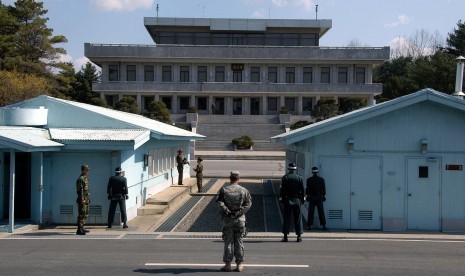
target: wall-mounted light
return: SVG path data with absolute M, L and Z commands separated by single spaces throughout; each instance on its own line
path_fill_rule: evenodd
M 347 149 L 349 153 L 353 153 L 353 152 L 355 148 L 354 140 L 352 139 L 348 139 L 347 142 Z
M 428 146 L 428 141 L 427 139 L 423 139 L 421 140 L 420 141 L 420 149 L 422 154 L 425 154 L 427 150 Z

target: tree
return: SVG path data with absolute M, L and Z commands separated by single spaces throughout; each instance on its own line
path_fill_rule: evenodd
M 53 78 L 55 81 L 55 96 L 60 97 L 64 97 L 69 98 L 69 96 L 73 93 L 75 85 L 76 85 L 76 76 L 75 70 L 72 63 L 68 62 L 63 64 L 61 69 L 59 73 L 54 75 Z
M 7 62 L 5 66 L 7 70 L 15 70 L 26 73 L 31 73 L 39 75 L 49 75 L 53 68 L 60 68 L 63 64 L 57 60 L 60 54 L 64 54 L 67 52 L 63 49 L 54 45 L 67 42 L 67 39 L 61 35 L 53 36 L 53 30 L 46 25 L 48 18 L 45 16 L 48 11 L 43 8 L 43 3 L 32 0 L 17 0 L 14 7 L 10 6 L 6 9 L 15 17 L 18 24 L 14 39 L 14 53 L 9 53 L 12 62 Z
M 339 112 L 342 113 L 346 113 L 367 106 L 367 100 L 363 98 L 357 97 L 352 97 L 350 98 L 339 98 Z
M 8 64 L 11 63 L 14 56 L 15 47 L 15 34 L 19 28 L 19 24 L 16 19 L 9 11 L 6 6 L 2 5 L 0 0 L 0 70 L 4 70 L 8 67 L 12 67 Z
M 416 30 L 409 38 L 403 37 L 398 37 L 395 44 L 391 50 L 391 58 L 406 57 L 410 57 L 415 59 L 433 54 L 444 45 L 444 40 L 442 35 L 438 32 L 431 32 L 422 28 L 421 30 Z
M 92 83 L 95 82 L 100 81 L 101 76 L 96 67 L 92 63 L 88 62 L 85 66 L 82 67 L 80 71 L 75 74 L 76 80 L 73 93 L 70 96 L 75 100 L 79 102 L 86 103 L 90 103 L 92 98 L 98 97 L 97 93 L 92 91 Z
M 459 20 L 457 24 L 457 28 L 452 31 L 454 32 L 448 33 L 448 37 L 446 41 L 448 45 L 444 48 L 449 54 L 455 57 L 464 56 L 465 56 L 465 23 L 460 20 Z
M 48 79 L 30 74 L 27 74 L 18 72 L 0 71 L 0 106 L 3 106 L 26 100 L 37 96 L 43 94 L 48 94 L 52 87 Z
M 311 111 L 311 116 L 317 120 L 315 121 L 319 121 L 327 119 L 336 116 L 338 112 L 339 106 L 334 98 L 321 98 L 317 103 L 317 105 Z
M 107 103 L 106 100 L 98 97 L 95 97 L 90 99 L 90 104 L 97 106 L 106 107 L 106 108 L 110 108 Z
M 166 106 L 163 102 L 159 101 L 153 101 L 149 104 L 148 109 L 148 113 L 145 115 L 148 117 L 155 120 L 172 125 L 172 122 L 170 118 L 170 113 Z
M 121 100 L 117 102 L 115 106 L 115 110 L 117 110 L 131 113 L 138 114 L 139 114 L 138 107 L 136 100 L 134 97 L 128 96 L 124 96 Z
M 387 61 L 380 66 L 375 68 L 373 76 L 373 83 L 383 83 L 383 94 L 377 97 L 377 101 L 381 102 L 389 100 L 405 95 L 415 92 L 416 87 L 414 83 L 408 76 L 408 67 L 413 61 L 413 57 L 407 57 L 401 56 Z

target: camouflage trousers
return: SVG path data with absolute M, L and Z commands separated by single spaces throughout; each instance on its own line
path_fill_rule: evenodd
M 244 248 L 243 239 L 246 233 L 245 222 L 243 221 L 239 221 L 229 224 L 223 226 L 223 232 L 224 249 L 223 262 L 227 263 L 231 263 L 234 256 L 236 263 L 242 263 L 244 258 Z
M 77 221 L 78 227 L 83 227 L 86 223 L 89 211 L 89 204 L 84 204 L 78 203 L 78 216 Z

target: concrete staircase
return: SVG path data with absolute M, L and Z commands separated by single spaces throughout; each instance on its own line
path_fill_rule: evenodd
M 284 133 L 285 131 L 284 125 L 279 123 L 279 118 L 275 115 L 238 115 L 234 116 L 220 115 L 200 115 L 197 124 L 197 133 L 203 135 L 207 136 L 206 140 L 196 142 L 195 147 L 196 151 L 220 151 L 235 150 L 231 142 L 233 138 L 245 135 L 252 137 L 254 142 L 253 151 L 284 151 L 284 145 L 277 143 L 270 143 L 269 138 L 276 135 Z
M 164 214 L 167 211 L 179 201 L 190 194 L 191 190 L 191 186 L 194 185 L 195 179 L 191 178 L 189 179 L 185 179 L 183 182 L 184 185 L 173 185 L 169 187 L 157 194 L 150 198 L 146 200 L 146 205 L 138 208 L 137 213 L 138 216 L 151 216 Z

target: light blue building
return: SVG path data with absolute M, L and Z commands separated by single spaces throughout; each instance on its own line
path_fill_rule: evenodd
M 6 107 L 0 108 L 0 213 L 3 219 L 27 219 L 39 224 L 51 223 L 70 224 L 76 223 L 77 214 L 76 195 L 76 180 L 80 174 L 80 166 L 87 163 L 90 167 L 91 198 L 89 224 L 106 224 L 109 202 L 106 195 L 107 180 L 113 173 L 115 167 L 121 166 L 128 180 L 129 198 L 127 202 L 128 220 L 137 216 L 137 208 L 143 205 L 148 197 L 177 182 L 178 176 L 175 159 L 178 150 L 182 149 L 186 158 L 190 157 L 190 141 L 205 138 L 203 136 L 141 116 L 86 104 L 63 100 L 47 96 L 41 96 Z M 190 177 L 189 165 L 185 165 L 184 178 Z
M 416 93 L 329 119 L 271 138 L 272 141 L 285 143 L 286 147 L 286 162 L 297 162 L 299 174 L 306 178 L 311 176 L 311 166 L 318 166 L 327 186 L 327 199 L 325 209 L 328 227 L 336 229 L 380 229 L 386 231 L 422 230 L 447 231 L 465 231 L 465 172 L 463 168 L 465 164 L 465 100 L 429 89 L 424 89 Z

